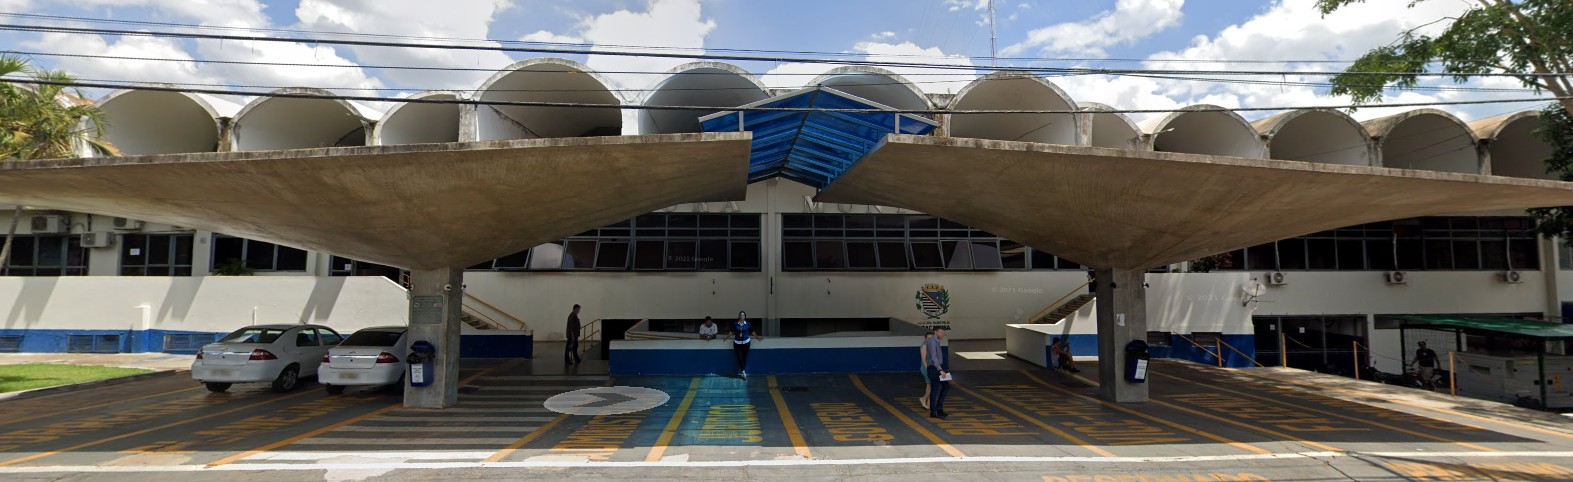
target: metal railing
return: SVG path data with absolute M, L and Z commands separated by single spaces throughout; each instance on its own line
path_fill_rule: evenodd
M 1225 361 L 1223 355 L 1223 349 L 1226 348 L 1243 357 L 1258 367 L 1266 367 L 1263 364 L 1229 344 L 1222 341 L 1221 337 L 1213 340 L 1215 344 L 1213 347 L 1207 347 L 1194 340 L 1183 335 L 1176 335 L 1180 338 L 1203 350 L 1206 353 L 1215 357 L 1218 367 L 1222 368 L 1225 367 Z
M 1083 283 L 1065 294 L 1057 300 L 1032 315 L 1028 319 L 1030 323 L 1037 323 L 1039 319 L 1058 308 L 1069 299 L 1078 294 L 1081 290 L 1089 285 L 1091 281 Z
M 528 330 L 528 324 L 524 321 L 512 315 L 506 311 L 466 291 L 464 294 L 465 301 L 464 306 L 471 309 L 469 310 L 474 314 L 483 316 L 479 317 L 493 323 L 501 329 L 515 329 L 523 331 Z M 496 320 L 476 309 L 468 302 L 472 301 L 493 311 L 505 317 L 513 324 L 517 325 L 517 329 L 497 322 Z
M 580 331 L 581 335 L 578 341 L 578 353 L 582 355 L 588 352 L 588 347 L 586 342 L 592 340 L 601 333 L 601 319 L 596 319 L 585 323 L 581 324 Z

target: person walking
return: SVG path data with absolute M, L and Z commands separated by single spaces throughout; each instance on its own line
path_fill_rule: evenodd
M 944 369 L 944 356 L 941 341 L 946 337 L 946 328 L 935 328 L 933 337 L 927 339 L 925 343 L 926 361 L 926 374 L 930 387 L 930 400 L 927 406 L 931 418 L 944 419 L 948 417 L 948 413 L 943 410 L 945 398 L 950 388 L 948 371 Z
M 745 312 L 739 312 L 738 317 L 731 329 L 734 342 L 734 354 L 737 361 L 740 379 L 747 380 L 746 372 L 748 355 L 751 343 L 757 335 L 750 322 L 747 318 Z
M 931 394 L 932 386 L 929 382 L 927 374 L 928 346 L 928 341 L 934 337 L 933 331 L 927 331 L 924 340 L 920 345 L 920 374 L 923 376 L 925 387 L 923 394 L 920 398 L 920 405 L 925 409 L 929 409 L 930 403 L 929 399 Z
M 1428 348 L 1426 342 L 1422 341 L 1418 343 L 1418 348 L 1415 354 L 1415 359 L 1410 363 L 1418 367 L 1419 374 L 1422 380 L 1423 387 L 1428 390 L 1435 390 L 1434 378 L 1436 369 L 1439 368 L 1439 358 L 1436 352 Z
M 583 361 L 578 353 L 579 343 L 582 331 L 581 321 L 578 316 L 581 310 L 581 306 L 575 303 L 567 319 L 565 332 L 566 336 L 565 359 L 565 364 L 577 364 Z

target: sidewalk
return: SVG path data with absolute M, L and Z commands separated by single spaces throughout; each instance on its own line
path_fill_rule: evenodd
M 0 353 L 0 365 L 6 365 L 30 363 L 49 363 L 137 368 L 159 371 L 188 370 L 195 356 L 192 355 L 179 355 L 160 353 L 96 354 L 62 353 Z

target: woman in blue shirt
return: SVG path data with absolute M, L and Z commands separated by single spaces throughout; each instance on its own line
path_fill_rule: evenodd
M 747 318 L 745 312 L 739 312 L 738 317 L 731 329 L 734 340 L 734 354 L 738 363 L 739 375 L 741 379 L 746 380 L 747 378 L 746 370 L 748 353 L 753 337 L 757 337 L 756 331 L 752 329 L 751 323 Z

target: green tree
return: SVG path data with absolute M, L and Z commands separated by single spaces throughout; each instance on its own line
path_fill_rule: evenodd
M 19 162 L 41 159 L 75 157 L 78 145 L 85 144 L 99 154 L 118 155 L 118 150 L 100 138 L 107 125 L 104 113 L 89 102 L 79 91 L 67 87 L 74 79 L 64 72 L 37 69 L 20 57 L 0 54 L 0 78 L 10 81 L 0 81 L 0 160 Z M 0 249 L 0 271 L 5 268 L 11 252 L 12 240 L 24 208 L 19 205 L 14 208 L 10 225 L 3 245 Z
M 1537 135 L 1552 146 L 1553 156 L 1546 160 L 1548 173 L 1553 173 L 1566 181 L 1573 181 L 1573 99 L 1573 42 L 1567 34 L 1573 31 L 1573 0 L 1473 0 L 1469 9 L 1457 18 L 1437 20 L 1451 22 L 1435 36 L 1423 35 L 1413 30 L 1402 33 L 1393 43 L 1370 50 L 1331 81 L 1333 95 L 1349 95 L 1356 104 L 1380 101 L 1387 87 L 1415 87 L 1423 74 L 1434 68 L 1461 83 L 1484 74 L 1508 74 L 1527 87 L 1553 95 L 1557 101 L 1543 110 Z M 1543 235 L 1573 238 L 1573 206 L 1529 210 Z M 1324 15 L 1350 4 L 1366 0 L 1318 0 L 1317 6 Z M 1410 7 L 1429 0 L 1407 0 Z

